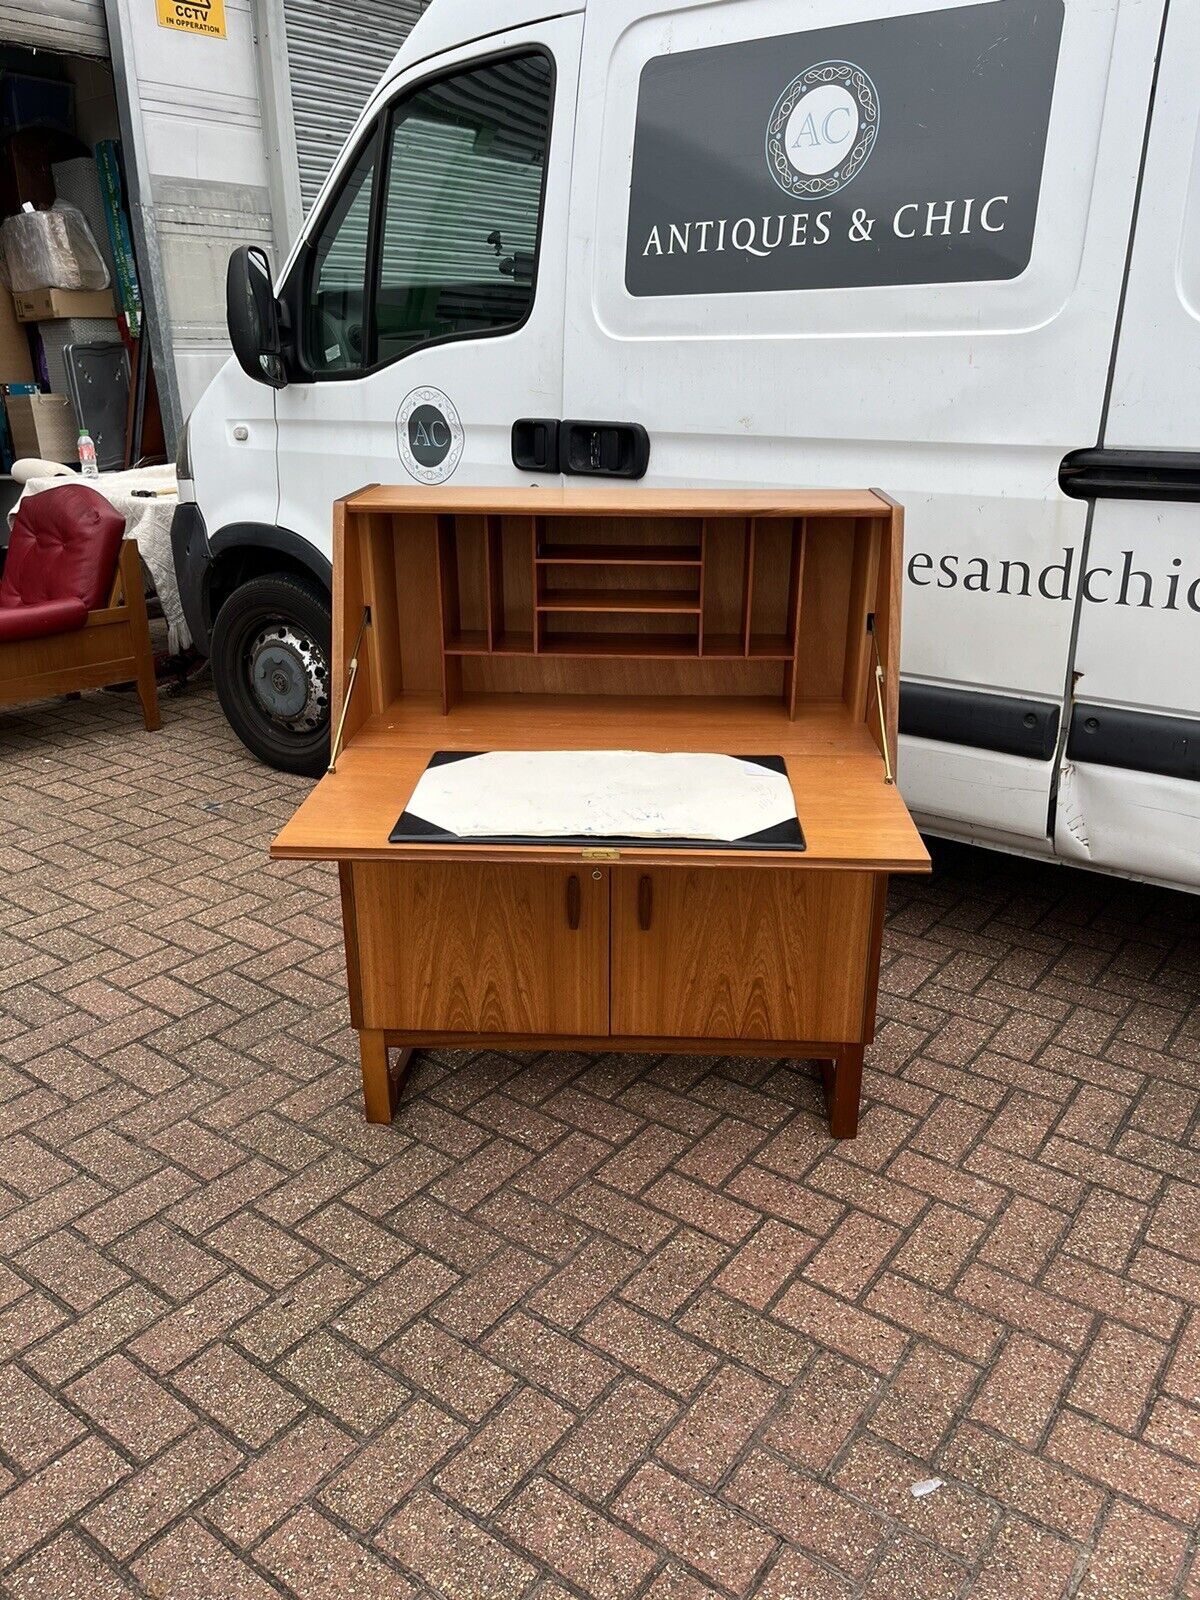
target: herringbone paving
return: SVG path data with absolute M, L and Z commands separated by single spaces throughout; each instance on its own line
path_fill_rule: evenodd
M 269 864 L 265 848 L 307 786 L 252 763 L 202 690 L 166 704 L 163 732 L 146 736 L 130 701 L 104 693 L 0 714 L 0 1235 L 0 1584 L 14 1600 L 416 1599 L 775 1600 L 1198 1600 L 1195 1530 L 1200 1510 L 1200 1024 L 1196 903 L 1182 896 L 966 850 L 938 846 L 934 879 L 894 885 L 862 1135 L 841 1146 L 826 1137 L 812 1064 L 618 1056 L 463 1054 L 421 1058 L 393 1129 L 364 1124 L 346 1006 L 335 875 L 327 866 Z

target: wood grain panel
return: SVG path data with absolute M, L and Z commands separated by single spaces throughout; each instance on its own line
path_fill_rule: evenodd
M 642 547 L 694 551 L 700 541 L 700 519 L 693 514 L 686 517 L 664 517 L 660 515 L 645 524 L 642 517 L 625 513 L 613 516 L 605 515 L 607 504 L 598 510 L 586 507 L 583 515 L 557 515 L 552 522 L 543 526 L 536 553 L 536 560 L 552 564 L 574 551 L 585 555 L 590 547 L 598 546 L 614 558 L 620 550 L 625 550 L 637 557 Z M 546 510 L 539 497 L 538 511 Z
M 805 565 L 798 650 L 796 696 L 800 700 L 842 697 L 847 645 L 847 625 L 851 586 L 854 543 L 854 524 L 818 517 L 808 519 L 805 546 Z
M 363 529 L 365 602 L 371 607 L 371 626 L 364 640 L 371 678 L 372 704 L 376 711 L 386 706 L 400 694 L 403 687 L 397 607 L 397 589 L 395 563 L 396 548 L 389 519 L 381 515 L 368 518 Z
M 799 1060 L 833 1060 L 846 1046 L 839 1041 L 731 1039 L 617 1035 L 489 1035 L 475 1033 L 387 1030 L 385 1036 L 391 1048 L 506 1048 L 526 1051 L 575 1050 L 582 1052 L 623 1052 L 638 1053 L 791 1058 Z
M 273 842 L 271 852 L 275 857 L 477 859 L 489 853 L 483 846 L 389 846 L 388 836 L 434 750 L 614 748 L 784 755 L 808 849 L 789 857 L 785 870 L 804 873 L 826 866 L 928 872 L 929 857 L 896 787 L 884 784 L 882 758 L 865 724 L 852 722 L 843 702 L 801 704 L 794 722 L 780 703 L 754 700 L 568 698 L 563 696 L 485 695 L 467 698 L 444 718 L 438 701 L 405 695 L 364 728 L 339 759 L 337 772 L 322 778 Z M 579 860 L 579 851 L 533 844 L 527 847 L 496 847 L 498 853 L 547 861 Z M 650 845 L 621 852 L 636 860 L 690 859 L 695 853 Z M 705 853 L 709 864 L 745 863 L 745 854 Z M 775 867 L 777 854 L 761 858 Z
M 552 518 L 606 515 L 687 518 L 719 516 L 877 516 L 886 514 L 890 502 L 873 490 L 809 488 L 695 490 L 690 488 L 653 489 L 642 487 L 569 488 L 417 487 L 398 485 L 370 485 L 345 497 L 352 510 L 428 513 L 525 515 Z
M 876 611 L 879 556 L 884 530 L 881 521 L 864 521 L 855 525 L 854 556 L 847 611 L 846 648 L 842 695 L 854 719 L 867 719 L 868 689 L 873 667 L 872 641 L 866 625 L 868 614 Z
M 498 516 L 489 515 L 485 518 L 486 536 L 487 606 L 487 641 L 489 649 L 494 650 L 500 647 L 505 630 L 505 615 L 502 524 Z
M 487 634 L 489 602 L 487 583 L 487 539 L 485 518 L 461 516 L 454 519 L 454 534 L 457 552 L 459 624 L 462 630 Z
M 716 872 L 700 864 L 643 871 L 627 866 L 612 868 L 611 1025 L 614 1034 L 747 1039 L 806 1039 L 860 1040 L 863 1025 L 865 969 L 872 927 L 874 876 L 869 873 L 798 873 L 785 870 L 733 870 Z M 652 888 L 648 920 L 639 883 L 648 875 Z
M 719 660 L 672 656 L 641 660 L 628 656 L 604 658 L 540 654 L 536 656 L 480 656 L 463 659 L 463 692 L 502 696 L 637 697 L 644 701 L 651 696 L 748 697 L 782 700 L 784 664 L 769 661 Z M 696 647 L 697 631 L 694 627 L 688 636 L 693 653 Z
M 529 635 L 532 641 L 534 609 L 533 573 L 534 567 L 532 556 L 534 541 L 533 519 L 529 517 L 501 517 L 500 521 L 503 576 L 507 627 L 516 635 Z
M 440 654 L 441 642 L 438 599 L 437 544 L 436 518 L 430 516 L 423 519 L 406 519 L 406 535 L 402 541 L 396 541 L 394 525 L 392 535 L 396 548 L 395 564 L 396 612 L 404 691 L 415 695 L 440 694 L 442 685 Z
M 351 867 L 363 1025 L 376 1029 L 517 1035 L 608 1034 L 608 875 L 598 869 L 476 863 L 422 864 L 357 862 Z M 569 881 L 573 876 L 579 884 L 578 927 L 569 927 Z
M 343 926 L 349 1007 L 352 1027 L 362 1029 L 363 1023 L 357 941 L 357 923 L 354 900 L 353 869 L 349 862 L 341 861 L 338 865 L 340 899 Z
M 808 544 L 807 518 L 796 519 L 794 526 L 798 546 L 796 558 L 792 563 L 787 626 L 792 658 L 785 671 L 784 691 L 789 717 L 795 718 L 800 695 L 799 652 L 803 609 L 804 577 Z
M 84 627 L 69 632 L 4 642 L 0 656 L 0 679 L 6 692 L 23 680 L 48 679 L 65 671 L 87 672 L 91 669 L 111 670 L 122 669 L 132 679 L 134 663 L 134 642 L 128 614 L 124 609 L 108 608 L 102 612 L 92 612 Z M 115 683 L 118 678 L 99 676 L 97 683 Z M 107 618 L 103 623 L 95 623 L 96 618 Z M 46 689 L 47 694 L 61 691 Z
M 335 501 L 333 508 L 332 683 L 331 713 L 335 730 L 344 707 L 349 674 L 349 663 L 353 655 L 367 594 L 364 527 L 362 520 L 348 517 L 345 499 Z M 374 699 L 373 673 L 360 670 L 344 719 L 343 732 L 344 745 L 348 743 L 369 718 L 383 709 Z M 368 650 L 375 648 L 375 643 L 364 640 Z

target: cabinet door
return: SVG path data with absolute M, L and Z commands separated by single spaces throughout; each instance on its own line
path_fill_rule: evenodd
M 539 1036 L 606 1034 L 608 1030 L 608 885 L 604 874 L 595 879 L 591 868 L 460 863 L 361 863 L 353 865 L 354 918 L 357 928 L 363 1026 L 409 1032 L 507 1034 Z
M 634 867 L 613 869 L 611 1019 L 613 1035 L 724 1039 L 771 1039 L 814 1042 L 858 1042 L 864 1035 L 865 974 L 870 956 L 874 898 L 872 874 L 761 868 L 739 869 L 699 865 L 642 872 Z

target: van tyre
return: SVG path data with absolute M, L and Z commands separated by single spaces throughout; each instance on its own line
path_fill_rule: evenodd
M 295 575 L 280 573 L 253 578 L 236 589 L 219 610 L 211 637 L 211 663 L 219 701 L 231 726 L 248 749 L 274 769 L 316 777 L 327 767 L 330 740 L 331 650 L 331 615 L 329 598 L 317 585 Z

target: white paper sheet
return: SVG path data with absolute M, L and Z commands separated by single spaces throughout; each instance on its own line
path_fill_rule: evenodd
M 494 751 L 471 756 L 426 769 L 406 806 L 406 812 L 462 838 L 562 837 L 671 838 L 727 842 L 743 839 L 796 817 L 793 793 L 787 777 L 746 759 L 720 754 L 590 750 L 563 751 Z

